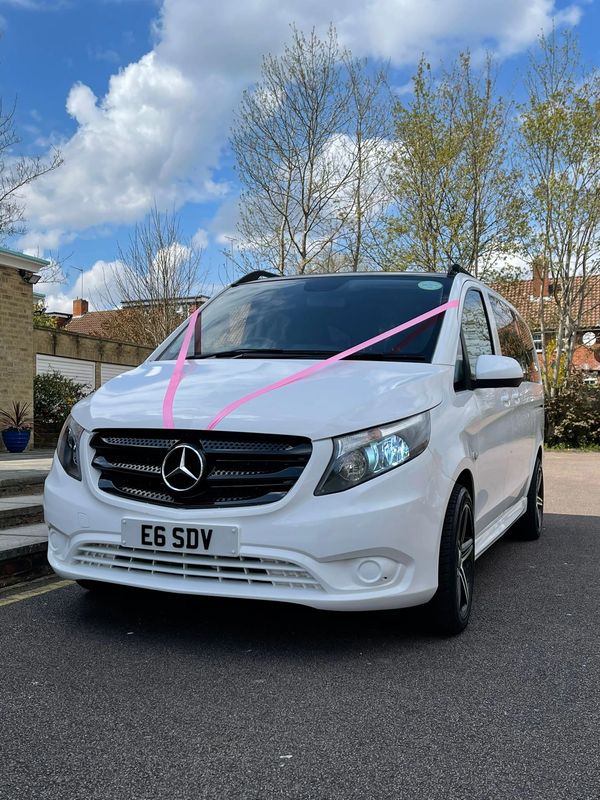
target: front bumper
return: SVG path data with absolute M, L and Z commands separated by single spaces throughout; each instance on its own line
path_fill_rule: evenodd
M 439 541 L 449 488 L 435 467 L 429 450 L 405 465 L 345 492 L 318 497 L 313 494 L 331 456 L 331 442 L 314 442 L 313 456 L 296 485 L 282 501 L 258 507 L 181 510 L 114 497 L 97 489 L 97 474 L 85 456 L 82 482 L 68 477 L 56 459 L 45 485 L 44 503 L 49 532 L 48 558 L 53 569 L 64 578 L 104 581 L 136 587 L 180 593 L 293 602 L 318 608 L 354 611 L 405 607 L 427 602 L 437 589 Z M 240 527 L 240 555 L 231 558 L 127 548 L 121 542 L 121 521 L 127 516 L 199 525 L 222 524 Z M 87 440 L 83 439 L 82 454 L 88 454 Z

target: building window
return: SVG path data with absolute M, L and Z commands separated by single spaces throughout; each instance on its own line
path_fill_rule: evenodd
M 592 372 L 584 372 L 583 377 L 583 383 L 587 385 L 596 386 L 598 385 L 598 375 L 596 371 Z
M 533 340 L 536 352 L 539 353 L 543 353 L 543 349 L 542 332 L 535 332 L 531 335 L 533 335 Z

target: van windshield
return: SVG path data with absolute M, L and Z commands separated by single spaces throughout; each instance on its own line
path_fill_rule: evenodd
M 340 352 L 397 326 L 446 302 L 452 280 L 444 276 L 417 274 L 389 275 L 379 273 L 303 277 L 281 280 L 261 280 L 229 288 L 199 314 L 187 358 L 323 358 Z M 441 314 L 353 355 L 352 359 L 431 361 L 443 317 Z M 176 359 L 184 337 L 185 327 L 158 356 L 159 360 Z

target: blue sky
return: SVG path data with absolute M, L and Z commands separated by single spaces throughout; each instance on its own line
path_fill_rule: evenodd
M 9 243 L 30 253 L 44 255 L 51 251 L 67 257 L 67 284 L 44 286 L 51 310 L 68 310 L 81 280 L 75 267 L 84 269 L 84 294 L 98 295 L 99 286 L 117 265 L 117 241 L 124 241 L 134 223 L 142 219 L 151 204 L 179 209 L 186 234 L 205 246 L 204 267 L 208 284 L 224 279 L 222 247 L 235 230 L 237 187 L 227 146 L 228 129 L 242 89 L 258 78 L 262 53 L 279 51 L 286 39 L 290 23 L 324 30 L 333 21 L 342 42 L 357 55 L 390 61 L 393 84 L 405 86 L 422 51 L 435 64 L 469 46 L 475 53 L 491 49 L 500 61 L 500 89 L 519 95 L 526 49 L 555 21 L 560 26 L 577 26 L 585 62 L 599 64 L 600 13 L 598 0 L 333 0 L 87 0 L 0 0 L 0 95 L 7 106 L 17 97 L 17 125 L 23 153 L 45 153 L 53 143 L 61 147 L 66 162 L 58 171 L 32 185 L 25 194 L 28 234 Z

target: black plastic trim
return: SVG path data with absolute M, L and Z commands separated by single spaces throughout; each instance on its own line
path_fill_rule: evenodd
M 261 270 L 257 270 L 249 273 L 243 276 L 234 282 L 230 284 L 231 287 L 235 287 L 243 284 L 258 280 L 261 278 L 277 278 L 282 276 L 267 271 Z
M 517 388 L 523 381 L 523 377 L 510 379 L 506 378 L 471 380 L 471 388 L 475 389 L 484 388 Z

